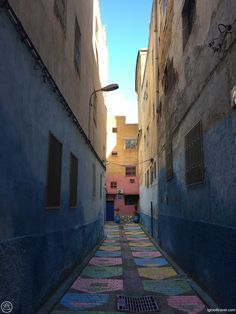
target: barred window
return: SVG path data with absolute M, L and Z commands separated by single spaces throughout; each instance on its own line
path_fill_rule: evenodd
M 70 207 L 76 207 L 77 205 L 77 189 L 78 171 L 78 160 L 71 152 L 70 157 L 70 199 L 69 201 Z
M 169 140 L 166 145 L 166 180 L 168 181 L 172 179 L 173 177 L 173 165 L 172 148 L 172 142 L 173 141 Z
M 182 22 L 183 40 L 183 47 L 184 49 L 186 45 L 190 35 L 192 31 L 193 26 L 196 14 L 196 0 L 185 0 L 185 1 L 182 12 Z
M 54 7 L 55 13 L 59 20 L 64 31 L 65 31 L 66 27 L 66 10 L 67 0 L 55 0 L 54 3 Z
M 92 166 L 92 196 L 95 197 L 96 195 L 96 168 L 94 163 Z
M 113 188 L 117 188 L 117 182 L 115 181 L 111 181 L 110 187 Z
M 136 167 L 132 166 L 128 166 L 130 167 L 125 167 L 125 175 L 128 176 L 136 176 Z
M 186 174 L 186 184 L 189 185 L 195 184 L 204 182 L 203 181 L 203 172 L 204 168 L 203 161 L 203 147 L 202 130 L 202 126 L 201 121 L 196 124 L 185 137 L 185 152 Z
M 79 26 L 77 19 L 75 21 L 75 33 L 74 50 L 74 59 L 75 67 L 78 73 L 80 74 L 80 69 L 81 51 L 81 34 Z
M 147 188 L 149 188 L 149 170 L 147 170 Z
M 125 139 L 125 149 L 136 149 L 136 146 L 137 142 L 136 138 L 131 138 L 133 139 Z
M 139 196 L 140 195 L 125 195 L 124 197 L 125 205 L 136 205 L 138 204 Z
M 49 148 L 48 167 L 47 178 L 46 207 L 60 207 L 60 202 L 61 184 L 61 180 L 62 158 L 62 145 L 54 135 L 50 133 L 49 138 Z

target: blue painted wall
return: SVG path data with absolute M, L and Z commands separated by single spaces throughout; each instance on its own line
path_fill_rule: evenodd
M 236 148 L 235 131 L 236 112 L 232 111 L 227 117 L 207 130 L 203 135 L 204 161 L 204 183 L 190 187 L 186 187 L 185 180 L 185 168 L 184 141 L 181 145 L 182 149 L 178 149 L 178 154 L 174 150 L 173 157 L 174 178 L 170 181 L 166 182 L 166 171 L 164 167 L 159 171 L 159 205 L 160 213 L 159 220 L 155 222 L 155 227 L 159 233 L 160 244 L 185 271 L 205 289 L 216 302 L 223 307 L 235 308 L 236 276 L 235 268 L 236 262 L 236 215 L 235 211 L 236 205 Z M 141 221 L 145 228 L 151 233 L 151 216 L 141 213 Z M 153 238 L 158 239 L 157 231 Z M 175 138 L 173 138 L 173 147 L 175 147 Z
M 48 292 L 56 286 L 68 273 L 75 264 L 83 259 L 88 252 L 94 247 L 103 236 L 104 210 L 104 196 L 100 200 L 99 191 L 99 182 L 100 174 L 104 175 L 104 170 L 92 153 L 72 121 L 67 115 L 56 94 L 48 83 L 43 81 L 42 73 L 8 17 L 5 12 L 0 11 L 0 132 L 1 136 L 0 155 L 0 266 L 0 304 L 4 299 L 13 302 L 15 313 L 33 313 Z M 45 202 L 48 156 L 49 132 L 52 132 L 63 145 L 61 193 L 61 205 L 59 209 L 45 210 Z M 78 158 L 78 203 L 76 209 L 69 209 L 69 195 L 70 151 Z M 96 164 L 97 178 L 97 189 L 96 198 L 92 199 L 92 163 Z

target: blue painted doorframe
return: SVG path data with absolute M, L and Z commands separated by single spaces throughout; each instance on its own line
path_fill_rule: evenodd
M 106 201 L 106 221 L 114 221 L 114 201 Z

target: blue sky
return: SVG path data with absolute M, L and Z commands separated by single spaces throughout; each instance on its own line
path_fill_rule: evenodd
M 118 108 L 116 100 L 116 107 L 108 105 L 108 113 L 115 114 L 124 114 L 128 115 L 128 122 L 137 122 L 137 109 L 135 87 L 135 70 L 137 53 L 139 49 L 147 47 L 148 43 L 149 23 L 151 14 L 152 0 L 100 0 L 100 6 L 102 19 L 103 23 L 106 27 L 108 51 L 109 51 L 109 83 L 118 83 L 120 87 L 119 92 L 114 92 L 108 93 L 108 101 L 113 103 L 114 97 L 123 103 Z

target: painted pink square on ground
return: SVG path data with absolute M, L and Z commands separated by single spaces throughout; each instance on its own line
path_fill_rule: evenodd
M 119 258 L 106 257 L 108 258 L 98 257 L 94 257 L 90 260 L 89 264 L 97 266 L 106 266 L 121 265 L 122 263 L 122 258 L 118 257 Z
M 73 284 L 71 287 L 72 289 L 76 289 L 76 290 L 88 293 L 95 293 L 108 291 L 112 291 L 123 290 L 123 280 L 119 279 L 89 279 L 80 278 L 80 276 Z
M 195 314 L 199 313 L 203 310 L 205 309 L 205 305 L 202 302 L 197 296 L 192 295 L 188 295 L 186 296 L 172 296 L 167 299 L 168 305 L 175 309 L 185 312 L 189 314 Z

